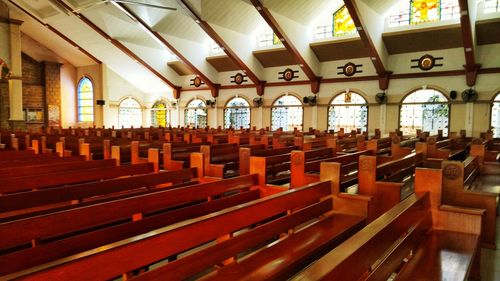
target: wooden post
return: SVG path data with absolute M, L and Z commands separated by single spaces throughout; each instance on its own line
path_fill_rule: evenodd
M 25 136 L 25 150 L 30 150 L 30 145 L 31 143 L 30 136 L 31 135 L 27 134 Z
M 103 143 L 103 157 L 105 160 L 110 159 L 111 159 L 111 141 L 109 140 L 104 140 Z
M 112 146 L 111 149 L 111 159 L 115 159 L 116 161 L 116 166 L 120 166 L 121 162 L 120 150 L 120 146 Z
M 64 143 L 60 141 L 56 143 L 56 153 L 58 153 L 60 157 L 64 157 Z
M 132 141 L 131 144 L 131 164 L 138 164 L 139 162 L 139 142 L 137 141 Z
M 40 152 L 39 141 L 35 139 L 36 140 L 32 140 L 32 149 L 33 149 L 35 154 L 39 154 Z
M 159 149 L 153 148 L 149 148 L 148 151 L 148 162 L 150 162 L 154 164 L 154 172 L 159 172 L 159 156 Z
M 197 170 L 198 178 L 200 178 L 204 176 L 204 157 L 203 153 L 197 152 L 195 152 L 190 154 L 190 167 L 192 168 L 196 168 Z
M 81 144 L 81 148 L 80 155 L 86 156 L 85 157 L 86 161 L 88 161 L 92 160 L 92 157 L 90 151 L 90 144 L 86 143 L 82 143 L 84 144 Z

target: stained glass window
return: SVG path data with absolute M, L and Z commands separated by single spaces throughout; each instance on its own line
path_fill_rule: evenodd
M 136 128 L 142 126 L 142 107 L 136 99 L 130 97 L 125 99 L 120 103 L 119 108 L 119 127 L 129 128 L 132 127 Z
M 444 137 L 448 135 L 449 125 L 449 117 L 450 107 L 447 98 L 439 91 L 432 89 L 419 89 L 409 94 L 402 102 L 400 109 L 400 128 L 404 135 L 414 135 L 418 129 L 428 132 L 431 134 L 437 134 L 438 130 L 442 129 Z
M 303 113 L 303 106 L 301 102 L 297 97 L 290 95 L 284 95 L 277 99 L 273 104 L 271 114 L 271 126 L 273 131 L 283 128 L 284 131 L 292 131 L 296 128 L 302 131 Z
M 157 101 L 153 106 L 151 110 L 151 126 L 156 127 L 162 127 L 164 128 L 170 125 L 170 111 L 166 103 L 162 101 Z
M 84 77 L 79 81 L 77 90 L 78 94 L 78 122 L 94 122 L 94 98 L 93 83 L 88 77 Z
M 460 10 L 458 0 L 402 0 L 396 8 L 396 13 L 391 15 L 389 19 L 389 26 L 393 27 L 419 23 L 436 21 L 454 19 L 460 17 Z
M 338 10 L 334 13 L 333 18 L 333 36 L 341 36 L 355 33 L 356 29 L 353 21 L 345 5 Z
M 500 0 L 485 0 L 484 3 L 484 13 L 491 13 L 500 12 Z
M 500 92 L 495 98 L 493 104 L 492 103 L 491 120 L 491 125 L 493 132 L 494 138 L 500 138 Z
M 267 27 L 263 29 L 257 39 L 257 45 L 260 47 L 266 47 L 273 46 L 282 45 L 282 41 L 280 39 L 268 25 Z
M 204 128 L 207 126 L 207 110 L 206 105 L 204 101 L 200 99 L 194 99 L 188 103 L 186 108 L 185 111 L 185 126 Z
M 368 106 L 366 100 L 359 94 L 352 92 L 345 92 L 338 95 L 331 100 L 328 112 L 328 130 L 339 131 L 342 127 L 346 133 L 359 128 L 366 133 L 367 130 Z
M 241 127 L 246 128 L 244 129 L 250 128 L 250 106 L 248 102 L 244 99 L 240 97 L 235 97 L 228 102 L 224 111 L 224 128 L 231 128 L 238 129 Z

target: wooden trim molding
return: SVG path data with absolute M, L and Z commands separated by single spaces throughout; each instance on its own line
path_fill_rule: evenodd
M 260 80 L 257 76 L 230 47 L 214 29 L 207 22 L 202 19 L 190 5 L 187 0 L 177 0 L 177 2 L 187 13 L 205 32 L 210 38 L 220 46 L 231 60 L 242 69 L 247 76 L 255 85 L 257 89 L 257 94 L 262 95 L 263 93 L 263 85 L 265 84 L 265 81 Z M 260 89 L 261 94 L 259 94 L 259 88 L 262 88 L 261 91 Z
M 468 4 L 468 0 L 459 0 L 460 12 L 460 20 L 462 36 L 463 44 L 464 51 L 466 64 L 464 65 L 467 85 L 471 87 L 474 86 L 477 78 L 478 71 L 482 65 L 476 63 L 474 55 L 474 42 L 473 38 L 470 18 Z
M 67 42 L 78 49 L 81 52 L 93 60 L 98 64 L 101 64 L 102 62 L 83 48 L 79 45 L 60 32 L 56 29 L 50 25 L 43 22 L 28 11 L 23 8 L 16 3 L 12 0 L 9 0 L 10 3 L 26 14 L 39 23 L 47 28 Z
M 389 83 L 389 79 L 392 72 L 386 70 L 384 66 L 380 56 L 370 36 L 367 31 L 366 26 L 361 19 L 358 9 L 356 5 L 355 0 L 344 0 L 345 5 L 356 27 L 361 40 L 368 49 L 370 55 L 370 59 L 374 66 L 379 78 L 379 88 L 382 90 L 387 90 Z
M 141 27 L 143 31 L 156 38 L 167 48 L 171 51 L 184 63 L 189 67 L 192 72 L 201 77 L 201 78 L 207 85 L 212 91 L 212 95 L 218 96 L 218 86 L 215 84 L 204 74 L 195 66 L 179 51 L 172 45 L 162 36 L 157 32 L 152 30 L 148 24 L 122 3 L 111 1 L 111 4 L 121 11 Z
M 18 25 L 22 25 L 23 21 L 21 20 L 14 19 L 10 18 L 0 17 L 0 23 L 4 23 Z
M 68 6 L 64 1 L 60 0 L 54 0 L 59 4 L 81 20 L 83 22 L 108 41 L 120 50 L 138 63 L 142 65 L 154 74 L 166 84 L 173 89 L 180 87 L 173 83 L 143 60 L 137 55 L 120 42 L 118 40 L 114 39 L 90 20 L 82 14 L 75 11 Z
M 316 76 L 312 69 L 294 45 L 268 9 L 262 4 L 260 0 L 251 0 L 251 2 L 256 9 L 262 17 L 272 29 L 275 34 L 281 39 L 283 44 L 288 51 L 294 56 L 299 63 L 299 65 L 308 78 L 311 84 L 311 90 L 314 94 L 319 92 L 320 81 L 321 77 Z

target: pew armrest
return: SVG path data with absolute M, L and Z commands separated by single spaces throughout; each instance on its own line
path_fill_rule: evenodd
M 438 210 L 436 218 L 434 222 L 433 228 L 451 231 L 469 233 L 480 235 L 481 231 L 482 218 L 486 210 L 481 209 L 461 207 L 448 205 L 441 205 Z

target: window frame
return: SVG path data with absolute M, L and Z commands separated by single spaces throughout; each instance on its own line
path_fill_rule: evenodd
M 171 123 L 171 107 L 170 103 L 163 99 L 159 99 L 154 102 L 150 109 L 151 113 L 154 112 L 156 113 L 158 111 L 164 111 L 166 112 L 165 116 L 166 120 L 166 126 L 164 127 L 168 127 L 170 124 L 168 123 Z M 159 105 L 157 104 L 162 104 L 166 107 L 163 109 L 156 109 L 155 106 Z M 150 120 L 151 126 L 153 125 L 151 121 L 151 117 L 150 115 Z
M 350 105 L 344 104 L 332 104 L 333 101 L 339 96 L 347 93 L 347 91 L 343 91 L 336 94 L 331 98 L 327 106 L 327 131 L 330 131 L 329 126 L 330 128 L 330 119 L 329 112 L 331 107 L 338 106 L 361 106 L 365 105 L 367 108 L 366 128 L 366 132 L 370 131 L 369 130 L 369 107 L 370 109 L 369 103 L 365 95 L 361 93 L 362 92 L 356 90 L 352 91 L 351 90 L 348 92 L 354 93 L 360 96 L 365 100 L 365 104 L 348 104 Z M 348 133 L 350 132 L 345 132 Z
M 249 115 L 248 117 L 249 121 L 248 128 L 252 128 L 251 127 L 251 123 L 252 109 L 250 102 L 245 97 L 241 96 L 237 95 L 239 96 L 234 96 L 227 101 L 224 106 L 223 111 L 223 126 L 225 129 L 229 129 L 227 128 L 226 127 L 225 121 L 226 115 L 226 110 L 228 109 L 235 108 L 239 109 L 240 108 L 249 109 Z M 244 100 L 248 105 L 249 106 L 228 106 L 229 103 L 236 98 L 240 98 Z M 238 128 L 233 128 L 236 129 L 240 129 Z M 243 128 L 246 129 L 248 129 L 247 128 Z
M 196 97 L 191 99 L 186 103 L 186 105 L 184 108 L 184 116 L 183 114 L 184 122 L 184 126 L 188 126 L 188 124 L 186 124 L 186 112 L 191 109 L 204 109 L 206 113 L 206 125 L 204 128 L 200 127 L 200 128 L 204 129 L 205 128 L 209 126 L 208 122 L 209 112 L 207 105 L 207 101 L 204 99 L 200 97 Z M 189 104 L 196 100 L 200 100 L 204 103 L 204 107 L 189 107 Z
M 489 123 L 488 130 L 491 130 L 493 133 L 493 137 L 494 139 L 494 134 L 492 125 L 493 113 L 493 108 L 495 103 L 498 103 L 500 106 L 500 100 L 496 101 L 497 96 L 499 99 L 500 97 L 500 91 L 497 91 L 493 96 L 490 103 L 490 110 Z M 499 128 L 500 130 L 500 127 Z
M 270 126 L 272 131 L 273 123 L 273 108 L 278 107 L 301 107 L 302 109 L 302 119 L 301 128 L 298 129 L 301 131 L 303 131 L 304 125 L 304 104 L 301 100 L 300 96 L 294 93 L 285 93 L 280 95 L 272 102 L 270 109 Z M 300 103 L 300 105 L 289 105 L 285 106 L 281 105 L 275 105 L 276 102 L 284 96 L 292 96 L 298 99 Z M 283 130 L 284 132 L 287 130 Z M 292 132 L 290 131 L 289 131 L 287 132 Z
M 399 104 L 398 109 L 398 130 L 402 131 L 401 120 L 401 112 L 403 105 L 408 105 L 429 104 L 446 104 L 448 107 L 448 126 L 446 134 L 448 136 L 450 132 L 451 122 L 451 102 L 450 98 L 446 95 L 444 90 L 437 88 L 438 87 L 426 86 L 425 90 L 432 90 L 436 91 L 443 95 L 446 99 L 448 101 L 444 102 L 437 102 L 433 103 L 427 102 L 421 102 L 403 103 L 403 102 L 407 97 L 416 92 L 420 90 L 424 90 L 423 86 L 421 87 L 415 88 L 407 92 L 400 101 Z M 422 132 L 424 132 L 423 128 L 422 127 Z M 445 133 L 444 130 L 443 133 Z
M 96 103 L 95 94 L 95 83 L 91 76 L 87 74 L 83 74 L 79 80 L 78 80 L 76 88 L 76 119 L 78 123 L 90 123 L 90 122 L 94 123 L 95 121 L 95 101 Z M 80 89 L 80 85 L 83 79 L 85 79 L 85 78 L 89 79 L 90 82 L 92 86 L 92 121 L 81 121 L 80 118 Z
M 141 124 L 139 127 L 143 126 L 144 120 L 143 121 L 144 117 L 143 115 L 144 113 L 144 108 L 139 99 L 138 99 L 133 96 L 129 96 L 122 98 L 118 104 L 118 127 L 121 128 L 122 128 L 122 126 L 120 120 L 120 109 L 122 108 L 121 104 L 125 101 L 129 99 L 132 99 L 136 101 L 139 106 L 139 107 L 141 114 Z M 130 107 L 123 107 L 125 108 L 136 109 L 134 106 L 134 108 Z

